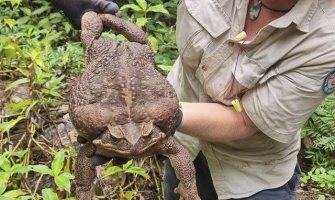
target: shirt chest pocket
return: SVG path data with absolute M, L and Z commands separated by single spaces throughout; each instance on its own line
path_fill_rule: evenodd
M 178 48 L 182 62 L 185 67 L 190 67 L 194 69 L 198 68 L 204 53 L 207 49 L 214 41 L 216 38 L 220 37 L 230 29 L 230 25 L 222 11 L 213 1 L 195 0 L 185 0 L 180 2 L 177 12 L 177 35 L 176 39 Z

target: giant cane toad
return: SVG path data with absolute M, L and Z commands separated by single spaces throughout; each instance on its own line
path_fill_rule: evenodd
M 174 89 L 162 75 L 155 70 L 153 54 L 144 32 L 133 24 L 109 14 L 97 14 L 93 12 L 86 12 L 82 18 L 82 26 L 81 39 L 85 52 L 86 71 L 82 75 L 72 89 L 70 100 L 70 117 L 80 136 L 89 141 L 79 149 L 75 173 L 77 186 L 76 195 L 79 200 L 88 200 L 93 198 L 93 181 L 96 175 L 96 165 L 93 160 L 94 156 L 98 155 L 110 158 L 117 157 L 138 158 L 156 154 L 161 154 L 166 156 L 170 159 L 181 182 L 178 188 L 181 192 L 181 196 L 187 200 L 200 200 L 196 188 L 194 167 L 188 153 L 178 144 L 173 141 L 172 136 L 178 113 L 178 101 Z M 107 39 L 99 39 L 104 26 L 109 27 L 125 36 L 130 42 L 122 43 Z

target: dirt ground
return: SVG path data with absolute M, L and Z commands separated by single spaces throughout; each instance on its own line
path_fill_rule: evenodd
M 301 190 L 297 190 L 297 200 L 318 200 L 319 195 L 315 194 L 312 192 Z M 333 196 L 327 195 L 326 193 L 325 198 L 327 200 L 335 200 L 335 197 Z

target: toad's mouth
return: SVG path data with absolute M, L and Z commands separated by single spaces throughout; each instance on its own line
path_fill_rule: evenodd
M 133 156 L 143 154 L 159 142 L 165 139 L 166 135 L 165 133 L 161 132 L 154 137 L 149 140 L 142 141 L 142 140 L 134 144 L 133 145 L 128 142 L 125 143 L 125 141 L 121 144 L 117 142 L 116 143 L 110 142 L 105 142 L 107 141 L 100 139 L 102 138 L 98 138 L 92 141 L 93 144 L 99 149 L 106 151 L 115 153 L 121 155 L 126 155 Z

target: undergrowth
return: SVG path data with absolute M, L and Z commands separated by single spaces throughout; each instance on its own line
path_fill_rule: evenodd
M 314 113 L 306 124 L 302 131 L 302 137 L 306 140 L 310 142 L 305 153 L 305 157 L 308 162 L 310 162 L 310 168 L 308 172 L 303 173 L 301 180 L 302 186 L 310 189 L 314 191 L 329 192 L 327 193 L 335 194 L 335 124 L 335 94 L 331 94 Z

